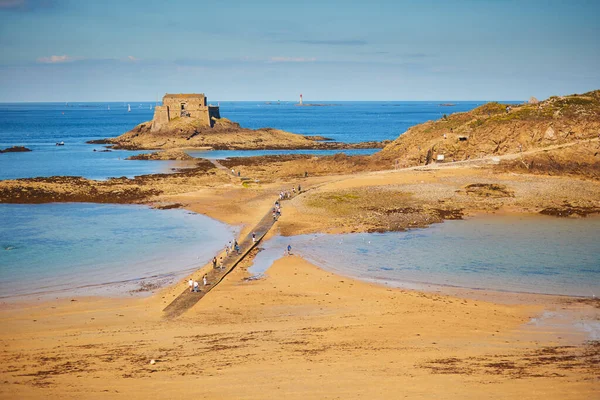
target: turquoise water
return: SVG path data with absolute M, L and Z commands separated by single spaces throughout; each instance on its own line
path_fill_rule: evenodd
M 579 296 L 600 296 L 600 218 L 572 219 L 561 219 L 550 217 L 483 217 L 462 221 L 449 221 L 424 229 L 379 234 L 307 235 L 288 237 L 276 237 L 263 245 L 264 251 L 259 252 L 250 271 L 258 275 L 264 273 L 273 262 L 281 256 L 289 243 L 294 253 L 329 271 L 361 279 L 400 286 L 422 288 L 427 284 L 456 286 L 467 288 Z
M 205 216 L 182 210 L 157 210 L 142 206 L 77 203 L 60 204 L 20 205 L 0 204 L 0 298 L 35 293 L 72 294 L 75 287 L 82 294 L 122 294 L 139 286 L 141 280 L 151 283 L 167 284 L 206 263 L 237 233 L 235 229 Z
M 8 153 L 0 154 L 0 179 L 13 179 L 31 177 L 69 176 L 83 176 L 90 179 L 104 180 L 110 177 L 120 177 L 125 176 L 129 178 L 140 175 L 172 172 L 172 168 L 176 167 L 175 163 L 167 161 L 124 160 L 129 156 L 141 153 L 148 153 L 148 151 L 129 151 L 93 152 L 93 149 L 103 150 L 102 146 L 93 146 L 82 144 L 76 145 L 72 144 L 62 146 L 47 146 L 43 148 L 31 146 L 26 146 L 35 150 L 31 152 L 19 153 Z

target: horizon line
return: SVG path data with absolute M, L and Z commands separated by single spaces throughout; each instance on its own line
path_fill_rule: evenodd
M 520 99 L 471 99 L 467 100 L 437 99 L 429 99 L 427 100 L 315 100 L 308 102 L 304 102 L 304 105 L 338 102 L 510 102 L 524 102 L 528 100 Z M 41 101 L 25 100 L 23 101 L 0 101 L 0 104 L 27 104 L 34 103 L 41 104 L 45 103 L 49 104 L 58 103 L 141 103 L 158 103 L 154 100 L 150 101 L 146 100 L 81 100 L 59 101 Z M 217 102 L 278 102 L 299 104 L 299 102 L 295 100 L 214 100 Z

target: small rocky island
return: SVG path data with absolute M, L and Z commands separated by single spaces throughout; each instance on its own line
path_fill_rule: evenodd
M 152 120 L 140 124 L 130 131 L 118 137 L 91 141 L 90 144 L 107 144 L 116 149 L 141 150 L 195 148 L 221 150 L 284 149 L 340 149 L 383 148 L 387 142 L 342 143 L 329 141 L 323 142 L 317 137 L 310 137 L 270 128 L 262 128 L 254 130 L 241 127 L 238 123 L 220 117 L 219 107 L 208 104 L 206 96 L 202 94 L 166 94 L 163 98 L 163 104 L 155 107 L 154 116 Z
M 0 153 L 22 152 L 31 152 L 32 150 L 26 147 L 22 146 L 13 146 L 0 151 Z

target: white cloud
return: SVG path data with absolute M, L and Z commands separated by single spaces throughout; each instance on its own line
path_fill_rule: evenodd
M 37 59 L 38 64 L 39 63 L 52 64 L 58 63 L 62 63 L 74 61 L 76 58 L 71 57 L 67 55 L 51 55 L 53 56 L 45 57 L 41 57 Z
M 311 58 L 299 57 L 283 57 L 277 56 L 279 57 L 270 57 L 268 62 L 277 63 L 281 62 L 294 63 L 316 62 L 316 58 L 312 57 Z

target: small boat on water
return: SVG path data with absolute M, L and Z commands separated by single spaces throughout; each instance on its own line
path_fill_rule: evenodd
M 64 141 L 60 141 L 62 142 L 56 142 L 56 146 L 63 146 L 65 145 Z
M 131 112 L 131 108 L 129 104 L 128 105 L 128 112 Z

